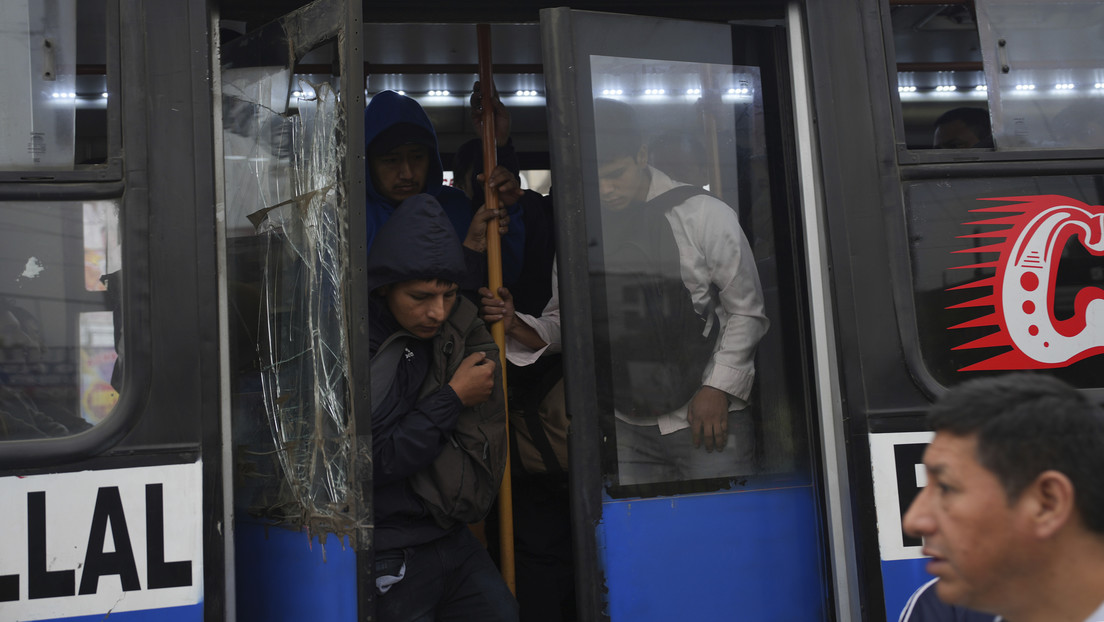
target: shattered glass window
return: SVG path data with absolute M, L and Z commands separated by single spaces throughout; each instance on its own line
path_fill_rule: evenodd
M 229 290 L 234 389 L 233 420 L 239 511 L 279 524 L 308 528 L 315 533 L 351 534 L 355 504 L 350 479 L 354 460 L 355 430 L 348 417 L 348 368 L 344 313 L 346 276 L 345 207 L 338 176 L 345 145 L 338 137 L 342 112 L 335 91 L 328 82 L 290 84 L 290 72 L 280 67 L 224 70 L 223 75 L 223 136 Z

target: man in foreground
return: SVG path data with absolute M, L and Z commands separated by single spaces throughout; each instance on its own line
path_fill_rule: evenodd
M 938 578 L 935 591 L 943 602 L 995 613 L 1008 622 L 1096 622 L 1104 620 L 1104 426 L 1104 413 L 1081 393 L 1054 378 L 1040 374 L 1017 373 L 968 381 L 952 389 L 932 409 L 927 418 L 936 435 L 923 457 L 929 480 L 902 520 L 907 533 L 924 539 L 923 553 L 931 557 L 927 570 Z

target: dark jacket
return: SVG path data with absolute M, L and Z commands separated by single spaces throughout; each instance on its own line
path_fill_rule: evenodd
M 497 359 L 498 350 L 471 302 L 460 297 L 447 322 L 432 340 L 419 339 L 402 328 L 387 308 L 386 301 L 373 293 L 370 306 L 369 325 L 370 355 L 374 357 L 384 343 L 396 338 L 405 340 L 405 350 L 399 358 L 390 386 L 372 413 L 373 483 L 376 549 L 380 551 L 426 543 L 462 526 L 462 522 L 440 524 L 411 485 L 411 476 L 430 467 L 451 440 L 461 417 L 504 408 L 502 392 L 498 386 L 490 401 L 468 410 L 446 382 L 464 357 L 478 349 Z M 432 197 L 424 194 L 405 200 L 395 215 L 382 227 L 368 257 L 366 280 L 371 291 L 383 285 L 415 279 L 440 279 L 453 282 L 465 271 L 461 247 L 443 211 Z
M 899 622 L 997 622 L 998 617 L 993 614 L 978 611 L 955 605 L 946 604 L 937 597 L 935 586 L 937 580 L 933 579 L 919 588 L 913 593 L 899 617 Z
M 373 141 L 387 130 L 398 124 L 409 124 L 427 131 L 432 143 L 427 174 L 425 192 L 436 199 L 452 224 L 461 241 L 465 238 L 474 212 L 480 205 L 473 205 L 459 188 L 443 185 L 443 170 L 436 133 L 431 122 L 423 109 L 415 100 L 392 91 L 382 91 L 374 96 L 365 109 L 365 145 L 369 153 Z M 502 239 L 503 282 L 509 284 L 516 280 L 522 268 L 525 233 L 520 205 L 507 207 L 510 216 L 509 231 Z M 367 243 L 370 249 L 379 230 L 397 208 L 374 188 L 366 161 L 366 203 Z M 472 291 L 487 282 L 486 255 L 464 248 L 467 278 L 459 282 L 462 288 Z

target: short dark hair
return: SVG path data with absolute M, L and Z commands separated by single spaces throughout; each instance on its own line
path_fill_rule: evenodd
M 997 476 L 1010 500 L 1015 499 L 1044 471 L 1055 470 L 1067 476 L 1074 486 L 1076 507 L 1087 527 L 1095 532 L 1104 533 L 1104 428 L 1104 411 L 1076 389 L 1054 377 L 1043 373 L 1016 372 L 970 380 L 954 387 L 935 403 L 928 413 L 927 419 L 931 429 L 959 436 L 977 435 L 977 462 Z
M 625 157 L 635 157 L 643 144 L 643 137 L 633 107 L 623 102 L 607 98 L 596 98 L 594 102 L 595 130 L 597 145 L 597 158 L 600 165 Z

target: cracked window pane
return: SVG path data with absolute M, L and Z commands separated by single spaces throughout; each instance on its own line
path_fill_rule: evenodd
M 344 284 L 346 278 L 345 203 L 337 178 L 345 147 L 338 137 L 342 112 L 334 89 L 329 82 L 290 84 L 290 72 L 278 67 L 235 69 L 223 71 L 224 158 L 232 338 L 237 345 L 231 363 L 237 374 L 234 401 L 234 429 L 239 509 L 252 516 L 292 527 L 308 526 L 313 533 L 351 533 L 354 490 L 348 484 L 352 472 L 355 430 L 348 419 L 348 371 Z

